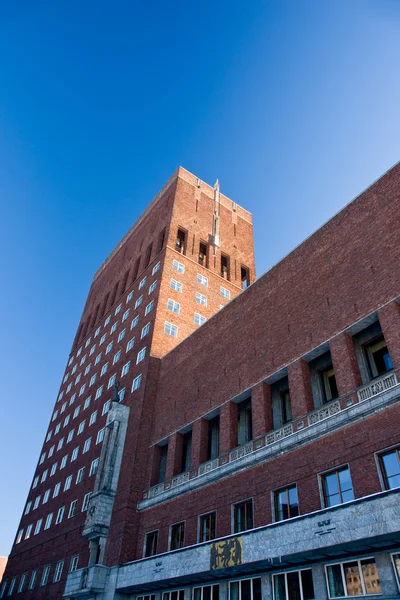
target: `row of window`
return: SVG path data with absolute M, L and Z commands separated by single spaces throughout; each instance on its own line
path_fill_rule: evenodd
M 181 310 L 181 304 L 171 299 L 168 299 L 167 304 L 167 309 L 172 312 L 179 315 Z M 206 317 L 205 317 L 200 314 L 196 312 L 194 314 L 194 323 L 198 325 L 202 325 L 206 320 Z
M 50 582 L 51 565 L 49 564 L 44 566 L 40 577 L 39 569 L 34 569 L 30 574 L 27 572 L 22 574 L 17 585 L 17 577 L 12 577 L 9 587 L 7 581 L 3 581 L 0 590 L 0 598 L 13 595 L 15 592 L 20 593 L 28 590 L 32 590 L 38 587 L 46 586 Z M 56 583 L 61 580 L 64 567 L 64 560 L 58 560 L 55 565 L 52 582 Z M 78 570 L 79 555 L 73 555 L 70 560 L 68 573 Z
M 177 280 L 171 277 L 170 282 L 170 288 L 175 291 L 181 293 L 183 292 L 183 284 Z M 207 306 L 207 296 L 197 291 L 195 296 L 196 302 L 204 306 Z M 230 299 L 230 290 L 220 285 L 220 295 L 226 299 Z M 182 263 L 177 263 L 180 264 Z
M 322 492 L 321 502 L 323 508 L 330 507 L 354 500 L 355 498 L 349 466 L 345 465 L 329 472 L 318 474 Z M 297 484 L 295 483 L 272 492 L 272 502 L 273 518 L 275 522 L 293 518 L 300 515 Z M 400 447 L 396 447 L 377 455 L 380 471 L 384 484 L 385 489 L 392 489 L 400 486 Z M 254 528 L 253 507 L 253 499 L 248 499 L 232 505 L 232 533 L 237 533 Z M 198 522 L 198 543 L 210 541 L 217 538 L 216 525 L 216 510 L 199 517 Z M 170 526 L 169 543 L 169 550 L 175 550 L 185 546 L 185 520 Z M 149 556 L 157 553 L 158 535 L 158 530 L 145 534 L 144 555 Z

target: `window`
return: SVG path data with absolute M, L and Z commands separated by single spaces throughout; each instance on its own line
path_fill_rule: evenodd
M 394 569 L 398 587 L 399 587 L 400 590 L 400 554 L 396 553 L 391 556 Z
M 144 558 L 153 556 L 157 554 L 158 533 L 158 529 L 157 531 L 150 532 L 146 534 L 145 538 L 144 551 Z
M 95 360 L 95 365 L 97 365 L 100 361 L 102 357 L 102 353 L 100 352 L 97 356 Z
M 55 524 L 60 524 L 58 523 L 62 522 L 65 510 L 65 506 L 61 506 L 58 511 L 56 519 Z
M 181 306 L 178 302 L 173 301 L 172 299 L 168 299 L 167 305 L 167 309 L 176 314 L 180 314 L 180 310 Z
M 119 360 L 121 355 L 121 351 L 119 350 L 114 356 L 113 360 L 113 364 L 115 364 Z
M 111 319 L 111 318 L 110 314 L 106 319 L 104 325 L 105 328 L 109 323 Z
M 53 421 L 57 418 L 58 414 L 58 410 L 56 410 L 53 415 L 52 417 L 52 421 Z
M 197 275 L 197 282 L 202 285 L 206 287 L 208 287 L 208 278 L 203 275 L 199 273 Z
M 184 264 L 181 263 L 176 260 L 173 260 L 172 266 L 173 270 L 174 270 L 180 273 L 184 273 L 185 269 Z
M 125 376 L 129 371 L 130 367 L 130 361 L 123 366 L 121 373 L 121 377 Z
M 85 375 L 87 375 L 89 373 L 91 366 L 90 362 L 85 369 L 84 374 Z
M 252 579 L 245 579 L 229 583 L 229 598 L 232 600 L 262 600 L 261 589 L 261 578 L 254 578 Z
M 107 335 L 108 334 L 104 333 L 100 340 L 99 345 L 101 345 L 106 339 Z
M 79 396 L 83 395 L 83 392 L 84 394 L 86 388 L 86 384 L 83 384 L 81 387 L 79 392 Z
M 28 524 L 26 531 L 24 540 L 25 539 L 29 539 L 33 528 L 33 525 L 31 524 L 29 526 Z
M 200 314 L 198 313 L 194 313 L 194 323 L 198 325 L 203 325 L 206 320 L 206 318 Z
M 132 321 L 131 326 L 131 330 L 137 325 L 139 320 L 139 316 L 136 316 Z M 147 307 L 146 306 L 146 310 L 147 312 Z M 145 312 L 146 315 L 148 313 L 146 312 Z
M 141 335 L 141 339 L 142 339 L 149 333 L 150 327 L 150 323 L 148 323 L 142 328 Z
M 140 387 L 142 376 L 141 374 L 135 378 L 134 379 L 132 385 L 132 392 L 136 390 Z
M 139 286 L 139 290 L 143 288 L 146 283 L 146 281 L 147 277 L 145 277 L 140 281 Z
M 77 418 L 75 417 L 79 416 L 80 410 L 80 406 L 77 406 L 75 409 L 73 416 L 73 418 Z
M 89 451 L 91 443 L 91 438 L 89 438 L 85 441 L 83 449 L 83 453 L 87 453 L 85 452 Z
M 382 472 L 384 481 L 385 489 L 392 489 L 400 486 L 400 448 L 396 448 L 380 455 L 381 472 Z
M 62 458 L 61 462 L 60 467 L 60 469 L 62 469 L 66 466 L 68 458 L 68 455 L 66 455 Z
M 162 446 L 159 446 L 159 458 L 158 479 L 158 483 L 160 483 L 164 481 L 165 480 L 166 468 L 168 449 L 168 444 L 166 444 Z
M 292 518 L 298 516 L 299 514 L 297 487 L 295 484 L 286 488 L 274 492 L 275 521 L 280 521 Z
M 248 530 L 253 528 L 253 503 L 252 498 L 243 502 L 238 503 L 233 505 L 233 532 L 237 533 Z
M 50 572 L 50 565 L 46 565 L 43 570 L 40 586 L 44 586 L 47 584 Z
M 114 385 L 116 378 L 116 374 L 112 375 L 109 379 L 107 389 L 109 389 Z
M 116 331 L 118 323 L 118 321 L 116 321 L 112 326 L 110 332 L 110 334 L 112 334 Z
M 32 490 L 33 489 L 36 487 L 37 487 L 39 480 L 39 476 L 36 476 L 34 479 L 32 486 Z
M 198 292 L 196 292 L 196 303 L 200 304 L 203 306 L 207 306 L 207 297 L 204 295 Z
M 170 550 L 175 550 L 184 547 L 184 542 L 185 522 L 182 522 L 172 525 L 170 529 Z
M 238 404 L 237 414 L 238 420 L 238 445 L 243 445 L 249 442 L 252 438 L 252 419 L 251 398 Z
M 75 392 L 71 397 L 70 401 L 69 402 L 70 406 L 71 405 L 74 403 L 76 396 Z
M 230 261 L 228 256 L 221 254 L 221 277 L 222 277 L 227 280 L 230 280 Z
M 332 364 L 320 371 L 321 383 L 322 381 L 323 396 L 324 402 L 328 402 L 336 398 L 339 396 L 336 382 L 335 373 Z
M 81 366 L 85 363 L 86 359 L 86 355 L 84 355 L 81 360 L 80 363 Z
M 135 305 L 135 309 L 137 309 L 142 303 L 143 299 L 143 295 L 142 295 L 136 300 Z
M 146 316 L 153 310 L 154 302 L 155 301 L 151 301 L 146 307 L 145 312 L 145 316 Z
M 249 288 L 250 282 L 250 276 L 248 267 L 242 265 L 241 268 L 241 285 L 242 289 L 247 289 L 248 286 Z
M 70 505 L 68 516 L 68 518 L 72 518 L 76 514 L 77 510 L 77 504 L 78 500 L 73 500 Z
M 53 517 L 53 513 L 49 513 L 47 516 L 44 528 L 45 530 L 50 528 L 51 526 L 52 521 Z
M 77 364 L 75 364 L 72 370 L 71 374 L 74 374 L 76 372 L 77 368 Z
M 89 345 L 91 341 L 91 338 L 88 338 L 85 343 L 85 347 L 86 349 Z
M 98 399 L 101 395 L 103 390 L 103 386 L 100 386 L 96 392 L 95 399 Z
M 91 425 L 96 422 L 97 416 L 97 410 L 92 413 L 90 418 L 89 425 Z
M 31 509 L 32 503 L 30 500 L 29 502 L 27 502 L 24 514 L 25 514 L 25 515 L 29 513 Z
M 134 293 L 132 290 L 128 295 L 126 301 L 126 303 L 130 302 L 133 297 Z
M 91 396 L 87 397 L 89 398 L 86 398 L 84 405 L 84 409 L 88 408 L 90 404 L 91 400 Z
M 107 354 L 111 351 L 113 346 L 113 342 L 111 342 L 107 345 L 105 354 Z
M 57 435 L 59 433 L 61 425 L 59 424 L 61 423 L 57 424 L 57 425 L 55 429 L 55 435 Z
M 224 297 L 225 298 L 230 299 L 230 291 L 224 287 L 222 285 L 220 288 L 220 295 Z
M 17 579 L 16 577 L 13 577 L 10 583 L 10 586 L 8 592 L 8 596 L 11 596 L 13 594 Z
M 24 530 L 25 529 L 20 529 L 18 532 L 16 539 L 15 544 L 19 544 L 21 541 L 23 536 Z
M 291 406 L 291 402 L 289 389 L 286 389 L 280 392 L 280 406 L 281 424 L 283 425 L 292 420 Z
M 38 569 L 34 569 L 32 572 L 28 588 L 29 590 L 34 589 L 36 582 L 38 573 Z
M 43 499 L 43 504 L 47 503 L 47 500 L 48 502 L 50 495 L 50 491 L 52 490 L 48 489 L 45 493 Z
M 174 279 L 171 279 L 170 282 L 170 288 L 180 293 L 182 293 L 183 286 L 182 283 L 181 283 Z
M 80 356 L 80 355 L 82 351 L 82 347 L 81 346 L 78 350 L 76 355 L 77 357 Z
M 120 312 L 122 305 L 123 304 L 119 304 L 116 308 L 115 311 L 115 315 L 116 315 Z
M 146 352 L 146 347 L 145 347 L 139 351 L 137 357 L 136 364 L 140 364 L 139 363 L 144 360 Z
M 37 521 L 34 532 L 34 535 L 38 534 L 40 532 L 43 520 L 42 518 Z
M 61 438 L 58 443 L 57 448 L 57 450 L 60 450 L 62 447 L 64 442 L 64 438 Z
M 118 393 L 119 401 L 120 403 L 124 401 L 123 400 L 125 395 L 126 388 L 125 387 L 121 389 Z
M 184 600 L 184 591 L 182 588 L 181 590 L 177 590 L 169 592 L 164 592 L 162 596 L 162 600 Z M 149 596 L 137 597 L 137 600 L 155 600 L 155 596 L 153 595 L 154 596 Z
M 75 448 L 72 453 L 71 458 L 71 462 L 73 462 L 77 458 L 79 450 L 79 446 Z
M 82 511 L 86 511 L 88 508 L 91 495 L 91 492 L 85 494 L 82 507 Z
M 69 568 L 69 572 L 73 572 L 77 570 L 78 567 L 79 555 L 75 555 L 71 557 L 71 559 Z
M 52 430 L 49 430 L 49 431 L 46 438 L 46 442 L 50 440 L 52 436 Z
M 165 321 L 164 328 L 164 333 L 176 338 L 178 337 L 178 327 L 169 322 Z
M 133 348 L 134 346 L 134 338 L 133 338 L 127 343 L 126 352 L 127 352 Z
M 18 593 L 22 592 L 24 588 L 26 581 L 27 577 L 27 573 L 23 573 L 21 576 L 20 582 L 18 588 Z
M 34 510 L 38 507 L 40 502 L 41 497 L 40 495 L 36 497 L 34 502 L 33 509 Z
M 48 469 L 47 469 L 43 471 L 41 479 L 41 483 L 45 481 L 47 477 L 48 473 Z
M 124 329 L 119 333 L 118 338 L 118 342 L 121 342 L 125 336 L 126 330 L 127 329 Z
M 199 249 L 199 256 L 198 260 L 199 264 L 205 267 L 207 267 L 207 244 L 203 242 L 200 242 Z
M 91 377 L 89 385 L 90 386 L 94 385 L 94 384 L 96 381 L 96 374 L 95 374 Z
M 214 511 L 207 514 L 200 516 L 199 521 L 199 542 L 206 542 L 212 540 L 216 538 L 216 512 Z
M 379 576 L 375 561 L 372 557 L 361 560 L 357 560 L 330 565 L 326 566 L 326 574 L 329 596 L 331 598 L 338 598 L 369 595 L 374 595 L 382 593 Z
M 83 432 L 85 425 L 85 420 L 84 420 L 79 424 L 78 431 L 78 435 Z
M 311 568 L 299 571 L 294 571 L 273 575 L 273 581 L 272 581 L 275 600 L 290 600 L 294 598 L 301 600 L 314 600 L 315 596 L 313 584 L 312 572 Z
M 102 411 L 102 415 L 104 415 L 108 413 L 110 409 L 110 406 L 111 402 L 112 401 L 108 400 L 104 403 Z
M 53 582 L 57 582 L 61 580 L 62 572 L 64 564 L 64 561 L 62 560 L 58 561 L 57 561 L 54 575 Z
M 60 491 L 61 483 L 57 483 L 54 488 L 53 494 L 53 498 L 57 497 L 58 496 Z
M 183 229 L 179 228 L 177 234 L 175 249 L 182 254 L 186 254 L 186 233 Z
M 101 328 L 102 327 L 98 327 L 95 332 L 94 336 L 95 338 L 99 335 Z
M 127 309 L 124 313 L 122 318 L 122 322 L 123 322 L 128 318 L 130 313 L 130 309 Z
M 0 592 L 0 598 L 3 598 L 5 593 L 8 581 L 3 579 L 1 583 Z
M 375 378 L 394 368 L 393 367 L 392 361 L 383 336 L 379 336 L 364 346 L 364 349 L 366 356 L 371 378 Z
M 105 428 L 103 428 L 98 431 L 96 441 L 96 445 L 102 442 L 104 438 L 105 432 Z
M 322 476 L 323 495 L 325 507 L 335 506 L 335 505 L 354 500 L 354 496 L 350 471 L 348 467 L 344 467 L 344 468 L 331 472 Z
M 76 484 L 82 483 L 84 476 L 85 467 L 83 467 L 78 470 L 78 471 L 76 479 Z
M 159 262 L 155 265 L 154 266 L 152 270 L 152 275 L 154 275 L 160 268 L 160 262 Z
M 67 405 L 66 401 L 62 406 L 60 412 L 60 414 L 64 412 L 65 412 Z
M 67 443 L 68 443 L 73 439 L 74 433 L 74 429 L 73 429 L 69 431 L 67 439 Z
M 67 388 L 67 393 L 69 393 L 72 387 L 72 383 L 69 383 L 68 387 Z
M 193 600 L 219 600 L 219 583 L 214 585 L 210 585 L 199 587 L 193 588 Z
M 90 467 L 89 476 L 95 475 L 97 471 L 99 462 L 99 458 L 95 458 L 97 459 L 93 460 Z
M 42 464 L 44 461 L 46 457 L 46 452 L 42 453 L 42 454 L 40 458 L 39 464 Z
M 69 475 L 66 479 L 64 486 L 64 491 L 66 491 L 70 489 L 72 482 L 72 475 Z
M 89 356 L 92 356 L 95 351 L 96 347 L 96 344 L 94 344 L 91 348 L 89 354 Z

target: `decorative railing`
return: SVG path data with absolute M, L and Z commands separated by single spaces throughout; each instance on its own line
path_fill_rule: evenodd
M 379 378 L 372 381 L 357 391 L 358 398 L 360 402 L 368 399 L 397 385 L 398 383 L 397 378 L 395 372 L 390 372 Z
M 290 423 L 283 427 L 269 432 L 265 437 L 266 445 L 269 445 L 280 440 L 285 437 L 292 434 L 293 432 L 293 425 L 294 424 Z
M 308 418 L 309 425 L 312 425 L 337 413 L 341 411 L 341 408 L 339 400 L 337 400 L 329 403 L 320 408 L 309 415 Z
M 229 454 L 229 462 L 231 462 L 240 458 L 252 452 L 253 450 L 253 443 L 251 440 L 251 442 L 233 449 Z

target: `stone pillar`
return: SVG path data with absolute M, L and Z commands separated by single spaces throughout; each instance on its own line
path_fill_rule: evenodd
M 292 412 L 292 418 L 295 419 L 299 417 L 302 417 L 314 409 L 314 405 L 312 393 L 309 366 L 306 360 L 300 359 L 288 366 L 288 375 Z
M 331 340 L 329 344 L 338 390 L 340 396 L 347 394 L 353 391 L 362 384 L 361 375 L 355 351 L 354 343 L 352 337 L 345 333 L 341 333 Z
M 220 435 L 219 440 L 220 454 L 227 452 L 238 445 L 238 417 L 237 404 L 233 402 L 228 402 L 221 406 L 220 413 Z
M 273 429 L 272 418 L 271 386 L 265 382 L 261 382 L 251 389 L 252 417 L 253 437 L 255 438 L 260 436 Z
M 272 577 L 270 574 L 266 574 L 261 576 L 261 595 L 263 600 L 273 600 L 272 581 Z
M 190 468 L 194 469 L 207 460 L 208 438 L 208 427 L 209 421 L 205 419 L 199 419 L 193 423 L 192 430 L 191 464 Z
M 170 479 L 180 472 L 181 468 L 182 455 L 183 447 L 183 437 L 180 433 L 175 433 L 171 435 L 168 441 L 168 450 L 167 459 L 165 481 Z
M 98 538 L 94 539 L 96 540 L 90 540 L 89 543 L 89 561 L 88 565 L 91 566 L 95 564 L 97 559 L 99 542 Z
M 392 360 L 393 366 L 395 370 L 400 369 L 400 306 L 395 300 L 378 311 L 379 320 L 386 343 Z
M 312 565 L 312 572 L 314 591 L 314 597 L 319 600 L 328 600 L 328 594 L 324 566 L 320 564 Z
M 229 598 L 229 583 L 226 581 L 220 581 L 219 584 L 219 600 L 228 600 Z
M 159 477 L 160 459 L 160 446 L 155 445 L 149 448 L 149 463 L 150 467 L 146 479 L 146 484 L 145 482 L 146 487 L 150 487 L 156 485 L 158 482 Z
M 192 589 L 189 587 L 184 589 L 184 600 L 192 600 Z
M 391 558 L 389 553 L 385 552 L 386 553 L 377 553 L 375 556 L 376 563 L 379 575 L 380 582 L 382 590 L 382 597 L 390 599 L 399 597 L 399 592 L 393 569 L 391 562 Z

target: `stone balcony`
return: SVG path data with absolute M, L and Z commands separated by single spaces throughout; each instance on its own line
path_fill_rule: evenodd
M 101 565 L 93 565 L 93 566 L 80 569 L 68 574 L 66 585 L 63 597 L 66 598 L 92 598 L 94 593 L 99 593 L 105 590 L 109 569 L 108 567 Z

